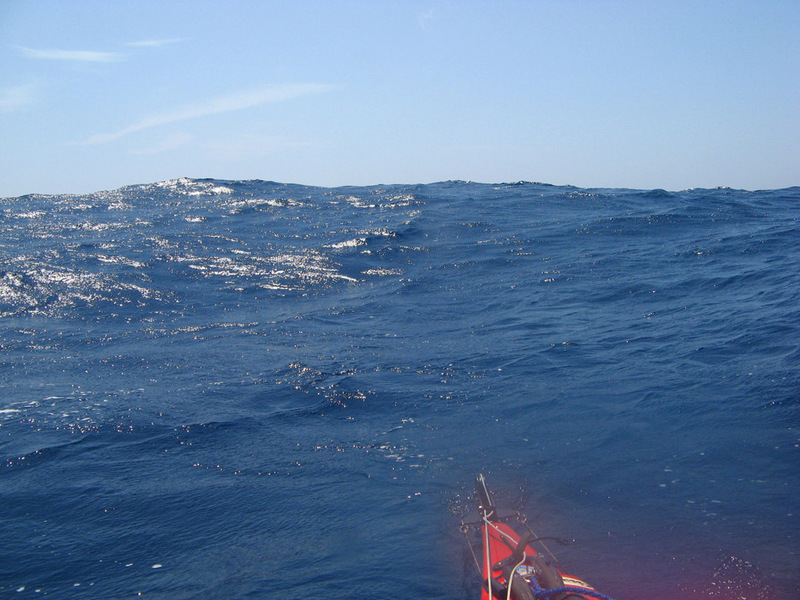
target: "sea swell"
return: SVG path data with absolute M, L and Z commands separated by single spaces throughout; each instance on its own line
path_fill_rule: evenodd
M 533 183 L 483 184 L 455 181 L 424 185 L 324 188 L 259 181 L 180 179 L 78 196 L 27 196 L 0 200 L 0 382 L 0 473 L 8 543 L 0 591 L 65 598 L 115 598 L 139 593 L 174 598 L 304 596 L 478 597 L 457 524 L 475 511 L 469 485 L 475 472 L 486 471 L 509 510 L 525 510 L 544 531 L 581 542 L 558 554 L 575 572 L 617 598 L 713 597 L 724 581 L 745 577 L 779 600 L 797 595 L 798 415 L 800 312 L 799 188 L 771 191 L 582 189 Z

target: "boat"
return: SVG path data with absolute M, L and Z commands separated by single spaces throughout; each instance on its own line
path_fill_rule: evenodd
M 473 556 L 480 572 L 482 581 L 481 600 L 613 600 L 582 580 L 565 572 L 553 554 L 548 548 L 544 541 L 554 540 L 565 545 L 569 542 L 556 538 L 541 538 L 536 536 L 522 515 L 501 516 L 493 502 L 483 475 L 476 476 L 476 490 L 482 519 L 476 523 L 462 523 L 462 529 L 467 537 L 470 526 L 480 525 L 482 559 L 479 561 L 473 549 Z M 511 525 L 516 520 L 516 528 Z

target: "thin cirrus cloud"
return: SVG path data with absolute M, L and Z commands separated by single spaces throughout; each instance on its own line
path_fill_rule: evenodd
M 95 145 L 111 142 L 140 131 L 177 122 L 213 115 L 241 110 L 267 104 L 288 101 L 299 97 L 323 93 L 337 89 L 332 85 L 306 83 L 308 84 L 287 84 L 247 91 L 242 91 L 208 99 L 202 102 L 181 107 L 172 111 L 146 117 L 115 132 L 93 135 L 83 142 L 84 145 Z
M 194 140 L 194 136 L 185 132 L 180 132 L 168 137 L 155 145 L 154 145 L 138 150 L 133 151 L 132 154 L 144 155 L 155 154 L 164 152 L 178 148 L 185 145 Z
M 24 108 L 33 102 L 34 98 L 34 86 L 30 85 L 23 85 L 0 90 L 0 112 L 6 113 L 15 111 Z
M 125 54 L 114 52 L 106 52 L 79 50 L 45 49 L 35 49 L 19 46 L 18 50 L 25 56 L 32 59 L 89 62 L 105 63 L 122 61 L 126 58 Z
M 139 48 L 157 48 L 187 41 L 188 41 L 192 38 L 172 38 L 168 39 L 156 39 L 135 41 L 126 43 L 125 46 Z

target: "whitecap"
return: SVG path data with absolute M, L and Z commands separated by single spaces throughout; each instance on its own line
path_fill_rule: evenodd
M 342 198 L 352 206 L 358 208 L 375 208 L 375 204 L 369 203 L 355 196 L 349 196 Z
M 366 275 L 379 276 L 403 275 L 403 270 L 398 268 L 373 268 L 362 271 L 362 274 Z
M 327 247 L 338 250 L 355 248 L 362 245 L 366 244 L 366 238 L 357 238 L 355 239 L 348 240 L 341 242 L 332 244 L 327 246 Z
M 225 194 L 232 194 L 235 190 L 229 187 L 215 184 L 216 183 L 205 181 L 196 181 L 192 179 L 183 177 L 183 178 L 168 180 L 154 184 L 154 186 L 176 193 L 188 196 L 214 195 Z

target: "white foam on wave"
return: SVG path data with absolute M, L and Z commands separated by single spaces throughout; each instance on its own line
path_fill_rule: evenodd
M 121 281 L 114 274 L 92 272 L 63 268 L 53 268 L 38 262 L 27 262 L 27 257 L 18 257 L 15 262 L 23 262 L 23 268 L 16 272 L 7 271 L 0 276 L 0 301 L 13 306 L 13 310 L 0 313 L 4 315 L 13 314 L 22 311 L 32 314 L 55 314 L 61 309 L 81 303 L 92 304 L 103 299 L 110 299 L 116 296 L 116 292 L 134 291 L 142 298 L 162 300 L 164 295 L 161 291 Z M 130 259 L 121 258 L 119 263 L 137 268 L 147 266 Z M 113 262 L 112 258 L 105 262 Z
M 403 270 L 398 268 L 373 268 L 362 271 L 363 275 L 378 276 L 403 275 Z
M 342 198 L 349 204 L 354 207 L 359 208 L 375 208 L 375 204 L 367 202 L 360 198 L 355 196 L 347 196 Z
M 347 249 L 351 249 L 366 244 L 366 238 L 357 238 L 355 239 L 347 240 L 342 242 L 336 243 L 326 246 L 326 247 L 337 250 Z
M 302 203 L 296 200 L 290 199 L 275 199 L 253 198 L 246 199 L 231 201 L 228 205 L 231 209 L 254 208 L 266 207 L 279 208 L 283 208 L 291 206 L 302 206 Z
M 355 248 L 367 244 L 367 236 L 376 237 L 396 237 L 396 233 L 384 228 L 367 229 L 363 233 L 363 237 L 359 237 L 332 244 L 329 244 L 324 247 L 336 250 L 354 249 Z
M 323 284 L 339 280 L 354 282 L 358 279 L 341 274 L 325 255 L 317 251 L 310 250 L 294 253 L 286 253 L 273 256 L 257 256 L 242 250 L 234 250 L 232 256 L 221 256 L 201 257 L 193 255 L 175 255 L 170 260 L 187 263 L 188 268 L 201 272 L 204 277 L 221 277 L 227 279 L 226 283 L 239 290 L 244 284 L 272 290 L 284 290 L 301 289 L 309 285 Z
M 214 186 L 209 188 L 198 190 L 193 190 L 188 192 L 187 195 L 192 196 L 211 195 L 226 194 L 230 194 L 235 193 L 233 189 L 223 186 Z
M 156 187 L 170 191 L 174 193 L 190 196 L 232 194 L 235 190 L 229 187 L 216 184 L 212 182 L 204 181 L 196 181 L 189 178 L 183 177 L 176 179 L 168 180 L 152 184 Z
M 36 219 L 45 216 L 45 211 L 37 210 L 27 211 L 16 213 L 6 211 L 6 213 L 9 217 L 23 219 Z
M 136 268 L 143 268 L 147 265 L 141 262 L 121 256 L 117 256 L 97 255 L 97 259 L 101 262 L 109 264 L 120 264 Z
M 412 194 L 399 194 L 399 195 L 389 198 L 384 205 L 390 208 L 399 208 L 408 206 L 415 202 L 416 200 Z
M 396 233 L 388 229 L 384 228 L 378 228 L 374 229 L 369 229 L 365 231 L 365 233 L 372 236 L 387 237 L 396 237 Z
M 108 210 L 116 210 L 123 211 L 132 209 L 133 207 L 132 205 L 126 202 L 120 200 L 116 200 L 110 202 L 108 206 Z

